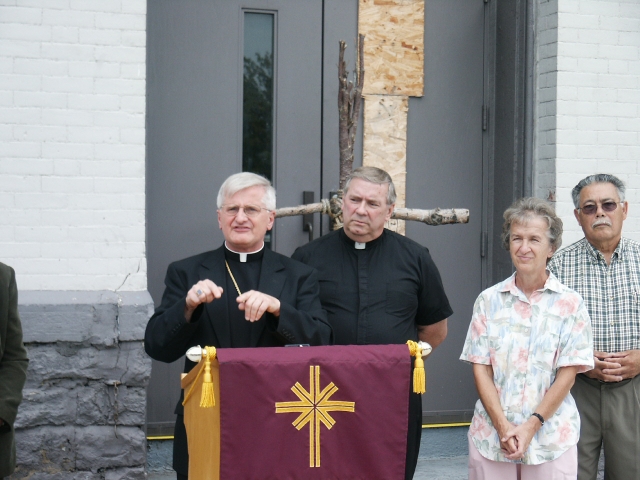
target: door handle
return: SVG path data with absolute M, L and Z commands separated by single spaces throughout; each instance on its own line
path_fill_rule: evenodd
M 303 223 L 303 231 L 309 232 L 309 242 L 313 241 L 313 213 L 309 214 L 304 214 L 302 219 Z M 303 204 L 308 204 L 315 203 L 315 192 L 311 191 L 303 191 Z
M 309 232 L 309 241 L 310 243 L 313 239 L 313 225 L 310 223 L 306 223 L 303 228 L 304 230 Z

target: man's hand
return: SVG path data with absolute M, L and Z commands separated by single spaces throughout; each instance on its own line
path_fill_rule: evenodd
M 200 281 L 191 287 L 187 294 L 185 302 L 185 318 L 189 323 L 194 310 L 201 304 L 206 303 L 210 303 L 216 299 L 220 299 L 223 293 L 223 288 L 218 286 L 210 280 L 206 279 Z
M 245 318 L 247 321 L 254 322 L 260 320 L 264 313 L 267 312 L 271 313 L 278 318 L 280 314 L 280 301 L 277 299 L 271 296 L 255 290 L 250 290 L 237 297 L 237 301 L 239 305 L 239 309 L 245 312 Z
M 447 318 L 434 324 L 428 325 L 418 325 L 418 336 L 419 340 L 429 343 L 434 350 L 440 343 L 442 343 L 446 337 L 448 332 L 447 323 Z
M 620 363 L 616 361 L 612 362 L 607 359 L 610 354 L 598 351 L 594 351 L 594 369 L 584 373 L 587 377 L 607 382 L 618 382 L 622 380 L 621 376 L 611 374 L 610 372 L 621 367 Z
M 640 350 L 631 350 L 622 352 L 602 354 L 606 356 L 603 360 L 611 365 L 618 365 L 611 367 L 605 367 L 602 373 L 610 377 L 615 377 L 617 382 L 626 379 L 633 378 L 640 373 Z

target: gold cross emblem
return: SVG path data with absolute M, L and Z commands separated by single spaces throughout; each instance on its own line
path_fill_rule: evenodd
M 291 389 L 300 400 L 287 402 L 276 402 L 276 413 L 301 413 L 292 423 L 300 431 L 308 422 L 309 426 L 310 452 L 310 467 L 320 467 L 320 423 L 324 424 L 330 430 L 336 422 L 329 412 L 336 411 L 355 412 L 355 402 L 330 400 L 330 398 L 338 389 L 333 382 L 321 390 L 320 377 L 320 366 L 310 366 L 310 388 L 308 392 L 298 381 Z

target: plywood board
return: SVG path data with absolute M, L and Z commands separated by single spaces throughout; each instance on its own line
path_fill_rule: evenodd
M 407 127 L 408 97 L 404 96 L 374 95 L 366 95 L 364 99 L 364 130 L 363 153 L 363 165 L 378 167 L 388 172 L 392 177 L 397 194 L 396 207 L 404 207 L 406 195 L 406 149 Z M 405 221 L 391 219 L 386 227 L 401 234 L 405 234 Z
M 424 0 L 359 0 L 359 33 L 365 35 L 364 50 L 365 75 L 364 80 L 364 94 L 384 94 L 414 96 L 423 96 L 424 92 Z

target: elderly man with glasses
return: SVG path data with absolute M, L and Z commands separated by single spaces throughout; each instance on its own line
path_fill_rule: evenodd
M 244 172 L 230 176 L 221 186 L 217 200 L 219 225 L 225 240 L 220 248 L 169 264 L 165 282 L 166 286 L 161 303 L 148 323 L 145 336 L 145 350 L 152 358 L 165 362 L 172 362 L 180 358 L 191 347 L 199 345 L 225 348 L 281 346 L 287 344 L 303 344 L 320 345 L 332 343 L 332 331 L 320 303 L 317 272 L 310 267 L 265 248 L 264 236 L 273 227 L 275 216 L 275 191 L 268 180 L 252 173 Z M 181 399 L 176 408 L 177 419 L 175 428 L 173 465 L 180 479 L 188 477 L 188 454 Z M 196 365 L 185 358 L 185 373 Z
M 434 348 L 444 341 L 447 335 L 448 317 L 453 313 L 446 295 L 439 272 L 427 248 L 406 237 L 385 229 L 385 224 L 390 218 L 395 207 L 396 195 L 394 184 L 388 172 L 375 167 L 364 166 L 356 169 L 348 176 L 344 186 L 343 213 L 344 227 L 295 250 L 293 258 L 317 269 L 319 273 L 321 302 L 326 311 L 335 336 L 335 343 L 341 345 L 402 344 L 409 340 L 428 342 Z M 420 395 L 408 392 L 409 409 L 405 469 L 405 479 L 413 478 L 419 454 L 422 426 L 422 401 Z
M 548 267 L 562 283 L 577 291 L 584 299 L 591 318 L 593 331 L 595 369 L 577 376 L 572 392 L 581 416 L 581 434 L 578 446 L 578 480 L 596 480 L 601 445 L 605 454 L 605 479 L 640 479 L 640 369 L 640 244 L 621 235 L 623 223 L 627 216 L 628 204 L 625 200 L 625 184 L 613 175 L 599 174 L 585 177 L 572 191 L 576 218 L 586 237 L 558 252 L 549 262 Z

